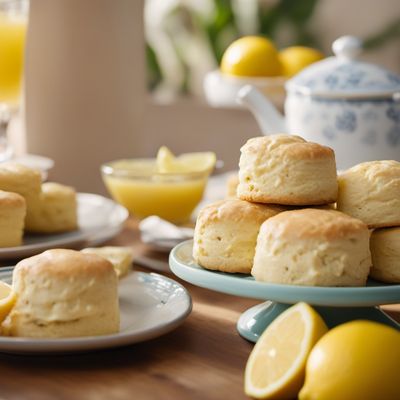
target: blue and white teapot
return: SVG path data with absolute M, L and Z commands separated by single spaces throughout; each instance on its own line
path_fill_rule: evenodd
M 248 107 L 254 114 L 264 134 L 283 132 L 300 135 L 307 140 L 324 144 L 335 149 L 338 168 L 344 169 L 360 162 L 381 159 L 391 159 L 400 161 L 400 77 L 379 66 L 356 60 L 362 49 L 362 43 L 357 37 L 345 36 L 336 40 L 332 47 L 335 55 L 313 64 L 295 76 L 286 83 L 285 119 L 276 111 L 268 99 L 253 87 L 247 85 L 238 93 L 238 101 Z

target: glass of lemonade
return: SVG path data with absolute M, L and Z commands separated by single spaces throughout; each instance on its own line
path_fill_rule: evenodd
M 20 102 L 24 59 L 24 52 L 28 13 L 28 0 L 0 0 L 0 162 L 9 159 L 12 155 L 12 150 L 7 139 L 7 133 L 8 125 L 12 116 L 17 111 Z

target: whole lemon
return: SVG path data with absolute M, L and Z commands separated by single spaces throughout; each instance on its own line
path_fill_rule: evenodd
M 307 47 L 299 46 L 293 46 L 282 50 L 279 53 L 279 58 L 282 65 L 283 70 L 283 74 L 290 77 L 296 74 L 309 65 L 324 58 L 324 55 L 319 51 L 315 49 Z
M 222 73 L 236 76 L 259 77 L 268 77 L 277 76 L 282 74 L 282 67 L 278 56 L 278 52 L 273 43 L 266 38 L 255 36 L 245 36 L 233 42 L 226 50 L 222 58 L 220 68 Z
M 307 361 L 305 383 L 299 394 L 299 400 L 359 400 L 391 400 L 400 399 L 399 375 L 400 371 L 400 332 L 393 328 L 376 322 L 360 320 L 340 325 L 330 331 L 320 339 L 311 352 Z

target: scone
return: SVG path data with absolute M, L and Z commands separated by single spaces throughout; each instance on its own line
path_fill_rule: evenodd
M 45 338 L 88 336 L 112 334 L 119 331 L 118 279 L 111 263 L 100 256 L 82 253 L 78 251 L 61 249 L 53 249 L 23 260 L 16 265 L 13 274 L 13 288 L 17 297 L 16 304 L 1 326 L 3 334 L 10 336 Z
M 103 247 L 95 248 L 87 248 L 80 250 L 84 253 L 89 254 L 96 254 L 105 258 L 111 262 L 117 274 L 118 278 L 121 278 L 127 275 L 131 267 L 133 259 L 132 249 L 128 247 L 108 246 Z
M 47 182 L 42 185 L 42 189 L 38 201 L 31 208 L 30 212 L 27 216 L 25 229 L 30 232 L 41 233 L 55 233 L 71 231 L 77 229 L 78 225 L 77 218 L 77 207 L 76 194 L 75 190 L 71 187 L 51 182 Z
M 237 189 L 239 182 L 238 172 L 233 174 L 229 175 L 227 182 L 227 197 L 237 197 Z
M 371 259 L 369 247 L 369 231 L 366 225 L 361 221 L 334 210 L 308 209 L 302 209 L 283 212 L 267 220 L 262 225 L 258 236 L 253 268 L 251 272 L 256 280 L 271 283 L 310 286 L 365 286 L 371 265 Z
M 0 189 L 0 247 L 9 247 L 20 246 L 22 243 L 24 223 L 26 212 L 26 203 L 24 197 L 16 193 L 1 191 Z
M 316 143 L 307 142 L 302 138 L 298 136 L 280 134 L 253 138 L 248 140 L 246 144 L 241 148 L 241 154 L 239 164 L 239 183 L 237 193 L 238 197 L 244 200 L 263 203 L 271 203 L 287 205 L 316 205 L 334 203 L 337 198 L 337 179 L 335 157 L 332 149 Z
M 257 235 L 260 225 L 267 219 L 284 210 L 278 206 L 257 204 L 248 202 L 238 199 L 231 198 L 214 203 L 207 206 L 200 211 L 195 227 L 194 238 L 193 256 L 196 262 L 203 267 L 208 269 L 234 273 L 250 273 L 252 266 Z
M 338 178 L 339 184 L 339 192 L 337 204 L 337 209 L 363 221 L 371 228 L 388 227 L 396 226 L 400 225 L 400 162 L 383 160 L 384 161 L 372 161 L 359 164 L 342 173 Z
M 377 280 L 389 283 L 400 283 L 400 227 L 395 227 L 393 228 L 386 228 L 374 230 L 371 236 L 370 243 L 370 247 L 373 265 L 370 272 L 371 277 Z
M 41 192 L 41 174 L 39 170 L 36 170 L 14 162 L 6 162 L 0 164 L 0 190 L 17 193 L 24 197 L 26 201 L 27 211 L 27 216 L 30 214 L 32 209 L 35 205 Z

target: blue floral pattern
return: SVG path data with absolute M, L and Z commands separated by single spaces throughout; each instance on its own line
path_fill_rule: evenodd
M 392 146 L 396 146 L 400 145 L 400 125 L 395 125 L 389 130 L 387 134 L 387 138 L 388 144 Z
M 376 130 L 370 129 L 366 132 L 365 136 L 362 137 L 361 141 L 366 144 L 371 146 L 376 144 L 377 142 L 377 134 Z
M 344 110 L 344 111 L 336 116 L 335 125 L 338 130 L 350 133 L 354 132 L 354 131 L 357 127 L 357 123 L 356 114 L 353 112 L 348 110 Z
M 394 106 L 390 106 L 392 107 L 389 107 L 386 113 L 387 117 L 396 122 L 396 123 L 400 123 L 400 107 L 397 107 L 397 110 Z
M 307 98 L 301 95 L 290 94 L 288 98 L 288 115 L 290 115 L 288 126 L 289 130 L 309 132 L 308 140 L 317 140 L 314 135 L 320 135 L 320 142 L 329 145 L 335 149 L 337 144 L 347 140 L 350 146 L 358 145 L 367 146 L 371 149 L 371 154 L 375 154 L 375 147 L 378 154 L 393 154 L 385 156 L 400 160 L 400 102 L 389 99 L 363 100 L 355 100 Z
M 313 93 L 338 93 L 361 94 L 370 94 L 386 92 L 391 93 L 396 91 L 400 91 L 400 77 L 379 66 L 359 61 L 342 62 L 335 58 L 331 58 L 312 65 L 297 75 L 288 82 L 288 89 L 307 88 Z

